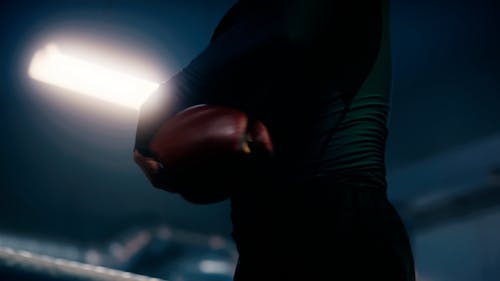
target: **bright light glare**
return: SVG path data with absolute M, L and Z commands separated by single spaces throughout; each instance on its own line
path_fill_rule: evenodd
M 228 262 L 215 260 L 202 260 L 199 264 L 199 268 L 201 272 L 208 274 L 221 274 L 232 275 L 234 268 Z
M 56 45 L 51 43 L 44 48 L 36 52 L 30 64 L 28 72 L 31 78 L 79 93 L 138 110 L 152 92 L 158 88 L 159 84 L 113 70 L 73 57 L 63 54 Z

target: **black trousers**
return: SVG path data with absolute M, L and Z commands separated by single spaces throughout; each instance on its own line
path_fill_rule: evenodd
M 270 192 L 257 194 L 241 194 L 241 198 L 234 198 L 233 211 L 234 237 L 240 254 L 234 281 L 261 280 L 366 280 L 403 281 L 415 280 L 414 262 L 410 242 L 404 225 L 399 215 L 387 198 L 386 189 L 363 185 L 362 182 L 352 182 L 320 184 L 313 183 L 297 188 L 282 188 L 272 196 Z

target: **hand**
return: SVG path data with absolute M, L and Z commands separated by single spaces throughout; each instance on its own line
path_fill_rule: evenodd
M 159 162 L 152 158 L 143 156 L 138 150 L 134 150 L 134 159 L 135 163 L 139 166 L 152 185 L 160 189 L 164 184 L 162 181 L 161 172 L 163 165 Z

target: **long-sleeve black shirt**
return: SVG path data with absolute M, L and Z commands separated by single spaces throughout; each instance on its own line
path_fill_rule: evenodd
M 329 175 L 347 170 L 351 171 L 373 169 L 384 171 L 384 159 L 390 91 L 390 59 L 388 1 L 384 0 L 363 1 L 301 0 L 284 1 L 240 0 L 227 13 L 216 28 L 208 46 L 189 64 L 162 86 L 141 108 L 135 147 L 146 155 L 149 141 L 164 120 L 186 107 L 197 104 L 214 104 L 234 107 L 242 110 L 268 127 L 275 147 L 276 176 L 284 181 L 302 180 L 318 175 Z M 383 185 L 385 175 L 381 173 L 378 180 Z
M 273 141 L 274 151 L 273 164 L 267 174 L 273 178 L 253 178 L 248 186 L 244 186 L 247 178 L 236 184 L 231 198 L 233 233 L 243 264 L 258 276 L 267 269 L 279 272 L 287 271 L 293 260 L 308 260 L 290 247 L 298 239 L 318 240 L 315 245 L 329 245 L 338 250 L 329 240 L 355 239 L 325 231 L 330 228 L 348 232 L 357 224 L 351 220 L 357 214 L 372 212 L 371 208 L 364 209 L 358 204 L 374 206 L 370 195 L 346 196 L 332 195 L 328 189 L 355 186 L 338 182 L 350 181 L 385 188 L 385 149 L 391 89 L 391 62 L 390 57 L 388 0 L 351 0 L 347 1 L 325 0 L 240 0 L 229 11 L 217 27 L 208 46 L 189 64 L 162 86 L 141 108 L 136 139 L 136 148 L 148 156 L 148 144 L 162 123 L 175 113 L 192 105 L 207 104 L 230 106 L 241 110 L 266 125 Z M 327 178 L 327 189 L 314 184 L 315 178 Z M 305 189 L 296 193 L 290 187 L 301 181 Z M 239 277 L 252 275 L 239 268 Z M 314 264 L 302 271 L 311 272 L 317 269 Z M 345 257 L 339 251 L 337 261 Z M 311 231 L 312 235 L 296 229 Z M 353 226 L 343 228 L 342 223 Z M 374 215 L 373 221 L 381 220 Z

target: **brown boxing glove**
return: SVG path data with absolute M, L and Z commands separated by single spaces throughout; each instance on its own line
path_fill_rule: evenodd
M 255 172 L 251 167 L 255 167 L 256 161 L 267 161 L 273 152 L 273 146 L 271 138 L 265 125 L 258 121 L 251 121 L 246 114 L 236 109 L 221 106 L 197 105 L 186 109 L 178 113 L 164 123 L 152 140 L 149 147 L 156 160 L 163 165 L 158 175 L 161 180 L 155 186 L 179 193 L 188 200 L 197 203 L 209 203 L 222 201 L 229 197 L 233 189 L 243 182 Z

